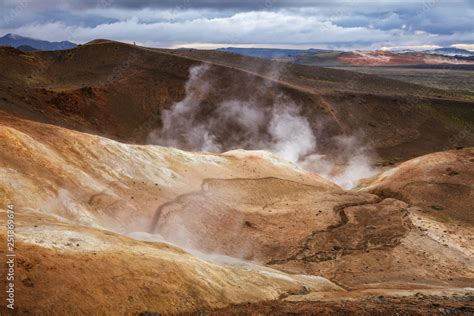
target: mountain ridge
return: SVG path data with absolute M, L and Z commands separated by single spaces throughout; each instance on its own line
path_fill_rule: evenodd
M 69 41 L 52 42 L 44 40 L 35 39 L 35 38 L 26 37 L 11 33 L 9 33 L 0 38 L 0 45 L 6 45 L 11 46 L 15 48 L 22 46 L 29 46 L 37 50 L 46 50 L 50 51 L 59 50 L 71 49 L 77 46 L 76 44 Z

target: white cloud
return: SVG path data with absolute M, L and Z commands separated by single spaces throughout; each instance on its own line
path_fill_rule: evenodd
M 412 6 L 394 5 L 398 2 L 385 1 L 383 6 L 356 5 L 317 7 L 276 9 L 267 11 L 199 9 L 176 7 L 162 9 L 144 8 L 133 10 L 111 7 L 91 7 L 84 11 L 71 11 L 69 15 L 54 13 L 44 13 L 42 18 L 14 27 L 0 26 L 0 32 L 6 33 L 11 32 L 47 40 L 69 40 L 81 43 L 97 38 L 106 38 L 155 46 L 175 47 L 180 46 L 196 47 L 236 46 L 243 45 L 291 47 L 366 48 L 379 48 L 384 46 L 433 45 L 445 46 L 457 43 L 466 44 L 474 41 L 472 22 L 474 11 L 470 6 L 445 7 L 438 4 L 432 7 Z M 103 22 L 97 23 L 101 17 Z
M 474 44 L 455 44 L 451 45 L 451 47 L 452 47 L 474 51 Z

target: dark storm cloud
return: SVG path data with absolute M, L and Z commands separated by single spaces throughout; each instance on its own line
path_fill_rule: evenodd
M 157 46 L 206 44 L 225 45 L 275 45 L 279 46 L 300 45 L 315 47 L 337 47 L 376 48 L 384 46 L 448 45 L 474 42 L 474 2 L 465 0 L 444 1 L 440 0 L 404 1 L 385 0 L 381 1 L 354 0 L 312 1 L 256 0 L 252 1 L 170 0 L 153 1 L 149 0 L 87 0 L 83 1 L 69 0 L 3 0 L 0 5 L 0 34 L 9 32 L 49 40 L 72 40 L 80 43 L 97 38 L 107 38 L 124 41 L 136 41 L 144 45 Z
M 251 0 L 229 1 L 203 0 L 160 0 L 156 1 L 148 0 L 140 0 L 136 1 L 130 0 L 114 0 L 110 1 L 112 6 L 126 8 L 140 9 L 141 8 L 165 8 L 182 7 L 198 9 L 204 8 L 211 9 L 234 9 L 251 10 L 275 7 L 298 7 L 307 6 L 330 5 L 335 1 L 303 1 L 267 0 Z M 89 6 L 93 6 L 97 5 L 97 1 L 84 1 Z
M 33 1 L 23 0 L 25 2 L 29 2 L 29 6 L 36 9 L 51 9 L 57 7 L 84 8 L 108 7 L 134 9 L 151 8 L 173 8 L 180 7 L 194 9 L 227 9 L 254 10 L 270 8 L 306 7 L 311 6 L 328 6 L 343 2 L 351 2 L 349 1 L 315 1 L 301 0 L 297 1 L 281 0 L 238 0 L 227 1 L 205 0 L 114 0 L 83 0 L 79 1 L 71 0 L 55 0 Z M 22 0 L 4 0 L 4 5 L 11 7 Z
M 86 9 L 101 7 L 118 8 L 126 9 L 161 8 L 167 9 L 174 8 L 203 9 L 227 9 L 248 11 L 253 10 L 270 9 L 296 7 L 319 6 L 326 6 L 334 4 L 334 1 L 308 1 L 302 0 L 298 1 L 276 0 L 244 0 L 238 1 L 194 0 L 125 0 L 83 0 L 79 1 L 73 0 L 46 0 L 42 1 L 26 0 L 4 0 L 1 5 L 5 7 L 13 7 L 21 2 L 28 3 L 29 9 L 44 10 L 59 8 Z
M 211 9 L 228 9 L 246 11 L 268 9 L 314 7 L 359 6 L 420 6 L 428 8 L 434 6 L 445 4 L 452 6 L 458 4 L 472 4 L 472 1 L 462 0 L 454 0 L 450 1 L 442 0 L 400 0 L 396 1 L 392 0 L 296 0 L 233 0 L 229 1 L 207 0 L 83 0 L 79 1 L 75 0 L 4 0 L 1 5 L 7 7 L 12 7 L 21 3 L 26 3 L 32 9 L 49 10 L 59 8 L 71 8 L 82 9 L 102 7 L 134 9 L 153 8 L 166 8 Z

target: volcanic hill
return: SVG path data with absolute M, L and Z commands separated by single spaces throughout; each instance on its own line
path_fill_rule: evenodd
M 466 314 L 474 312 L 474 234 L 472 217 L 474 186 L 474 102 L 466 95 L 353 72 L 277 62 L 215 51 L 153 49 L 99 39 L 69 50 L 25 52 L 0 46 L 0 223 L 5 228 L 7 203 L 14 203 L 16 226 L 16 314 L 120 314 L 143 315 L 198 314 L 379 313 L 395 312 L 428 315 L 447 312 Z M 201 96 L 195 122 L 200 123 L 215 115 L 217 105 L 227 100 L 241 100 L 264 110 L 283 96 L 296 104 L 317 138 L 318 154 L 337 158 L 343 150 L 333 144 L 344 135 L 360 135 L 363 146 L 370 146 L 380 168 L 376 175 L 347 190 L 299 164 L 258 148 L 237 148 L 223 152 L 188 151 L 148 143 L 150 134 L 161 130 L 164 114 L 187 96 L 191 68 L 207 63 L 208 69 L 202 74 L 207 92 Z M 237 124 L 216 132 L 216 140 L 229 139 L 243 131 Z M 1 229 L 0 244 L 6 245 L 7 230 Z M 2 257 L 7 249 L 0 247 Z

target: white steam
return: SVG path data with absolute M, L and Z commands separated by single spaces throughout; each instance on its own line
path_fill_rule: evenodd
M 299 114 L 298 108 L 293 104 L 285 105 L 279 104 L 274 107 L 273 106 L 271 120 L 269 126 L 269 132 L 272 137 L 273 143 L 272 151 L 284 158 L 294 162 L 298 161 L 316 148 L 316 139 L 307 119 Z
M 300 109 L 294 102 L 283 96 L 277 96 L 274 104 L 270 107 L 263 107 L 253 103 L 236 100 L 228 100 L 220 103 L 210 112 L 203 113 L 202 103 L 209 91 L 209 83 L 203 78 L 209 68 L 208 64 L 191 68 L 190 77 L 185 87 L 186 97 L 181 101 L 176 103 L 168 110 L 164 110 L 162 116 L 162 129 L 150 133 L 149 142 L 161 145 L 175 147 L 195 151 L 206 151 L 221 152 L 239 148 L 252 149 L 262 149 L 271 151 L 290 161 L 296 162 L 312 151 L 316 145 L 316 139 L 307 119 L 300 114 Z
M 330 158 L 324 155 L 315 154 L 307 156 L 299 164 L 306 169 L 317 173 L 346 189 L 350 189 L 356 186 L 361 179 L 372 177 L 378 173 L 377 169 L 373 167 L 371 156 L 372 154 L 370 148 L 361 143 L 360 139 L 354 135 L 350 136 L 338 136 L 333 138 L 332 142 L 338 154 L 336 158 Z
M 209 65 L 204 64 L 190 68 L 190 77 L 185 87 L 185 95 L 184 99 L 176 103 L 169 109 L 162 112 L 161 123 L 161 128 L 150 133 L 148 141 L 154 144 L 194 151 L 200 151 L 221 152 L 239 148 L 248 149 L 268 150 L 288 160 L 299 164 L 308 170 L 316 172 L 347 189 L 354 187 L 360 179 L 370 177 L 377 173 L 372 167 L 367 148 L 361 145 L 355 136 L 349 137 L 339 137 L 334 140 L 335 147 L 340 153 L 336 159 L 318 155 L 316 144 L 317 137 L 307 118 L 301 114 L 300 108 L 293 100 L 282 94 L 274 96 L 273 103 L 268 106 L 255 101 L 245 101 L 233 99 L 223 101 L 212 107 L 205 101 L 210 94 L 212 86 L 208 77 Z
M 209 85 L 207 81 L 202 78 L 208 68 L 207 64 L 197 67 L 190 68 L 190 78 L 186 84 L 185 90 L 186 94 L 183 100 L 174 104 L 170 110 L 163 111 L 162 116 L 162 128 L 159 133 L 153 132 L 150 136 L 150 140 L 155 143 L 165 146 L 194 150 L 215 151 L 220 151 L 220 149 L 204 124 L 198 122 L 196 118 L 201 102 L 207 94 L 209 89 Z

